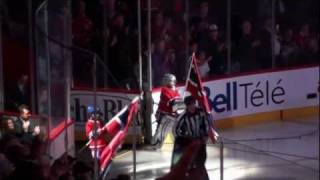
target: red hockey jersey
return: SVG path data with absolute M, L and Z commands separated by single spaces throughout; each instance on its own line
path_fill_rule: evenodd
M 174 113 L 172 109 L 172 103 L 175 99 L 179 99 L 181 98 L 179 92 L 176 90 L 172 90 L 172 89 L 167 87 L 163 87 L 161 91 L 160 100 L 158 110 L 160 112 L 169 114 L 173 115 Z
M 98 121 L 96 121 L 97 125 L 97 129 L 99 129 L 101 130 L 100 134 L 97 138 L 96 140 L 97 144 L 97 148 L 101 148 L 106 146 L 106 141 L 104 137 L 104 131 L 102 131 L 103 126 L 102 122 Z M 93 135 L 94 129 L 94 120 L 90 119 L 88 119 L 86 123 L 85 128 L 86 135 L 89 139 Z M 90 148 L 95 148 L 95 143 L 93 139 L 90 143 L 89 149 Z

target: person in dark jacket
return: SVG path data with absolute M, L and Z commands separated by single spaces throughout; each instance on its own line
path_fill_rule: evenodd
M 33 139 L 40 134 L 40 128 L 36 123 L 35 121 L 31 121 L 30 118 L 31 115 L 28 106 L 24 105 L 20 105 L 19 108 L 20 115 L 14 124 L 14 129 L 16 134 L 20 139 L 22 143 L 31 144 L 32 144 Z

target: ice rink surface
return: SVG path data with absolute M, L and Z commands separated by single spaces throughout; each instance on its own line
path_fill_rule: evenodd
M 231 180 L 235 179 L 244 180 L 314 180 L 319 179 L 319 117 L 315 117 L 297 121 L 273 121 L 266 123 L 231 129 L 224 130 L 219 132 L 223 142 L 223 174 L 224 180 Z M 170 170 L 171 148 L 166 148 L 160 151 L 137 150 L 136 179 L 139 180 L 154 179 L 162 176 Z M 210 179 L 220 179 L 220 151 L 221 144 L 208 144 L 207 149 L 207 157 L 206 166 Z M 132 162 L 133 156 L 132 150 L 127 152 L 122 152 L 115 158 L 109 178 L 115 177 L 119 174 L 127 174 L 133 177 L 133 166 Z

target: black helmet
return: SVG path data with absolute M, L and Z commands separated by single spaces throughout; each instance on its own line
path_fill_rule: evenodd
M 191 96 L 188 96 L 184 98 L 184 102 L 186 105 L 190 105 L 195 103 L 195 99 Z
M 94 115 L 98 115 L 102 116 L 103 115 L 99 107 L 96 107 L 96 110 L 94 110 L 94 107 L 90 105 L 90 106 L 87 107 L 87 112 L 89 117 L 93 116 Z

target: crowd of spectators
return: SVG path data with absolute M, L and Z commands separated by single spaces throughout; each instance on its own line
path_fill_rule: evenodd
M 30 120 L 30 112 L 27 106 L 23 105 L 20 108 L 20 114 L 18 118 L 11 117 L 7 117 L 1 121 L 0 132 L 0 180 L 19 180 L 23 179 L 42 180 L 89 180 L 93 179 L 93 162 L 84 160 L 79 157 L 76 158 L 65 153 L 57 159 L 53 159 L 48 152 L 49 142 L 43 137 L 39 128 L 34 122 Z M 184 177 L 187 171 L 191 179 L 203 177 L 204 172 L 199 168 L 194 168 L 189 171 L 189 167 L 195 158 L 195 156 L 200 148 L 200 142 L 195 142 L 188 146 L 181 159 L 170 171 L 159 179 L 166 179 L 171 180 Z M 127 174 L 121 174 L 111 180 L 129 180 L 132 178 Z
M 305 3 L 282 0 L 277 1 L 275 11 L 275 23 L 272 22 L 271 13 L 271 2 L 265 0 L 261 1 L 247 0 L 242 3 L 231 1 L 231 16 L 230 42 L 228 42 L 227 11 L 226 1 L 188 0 L 190 9 L 186 10 L 186 1 L 180 0 L 151 0 L 152 15 L 151 20 L 153 85 L 158 86 L 163 73 L 172 73 L 176 75 L 179 81 L 183 81 L 186 77 L 191 54 L 196 53 L 202 77 L 207 78 L 223 75 L 227 73 L 244 72 L 277 67 L 284 67 L 318 63 L 319 43 L 319 33 L 316 26 L 318 9 L 316 0 L 309 0 Z M 138 83 L 138 49 L 137 2 L 128 0 L 105 0 L 101 1 L 77 0 L 72 2 L 72 39 L 73 45 L 96 53 L 102 61 L 98 60 L 97 78 L 99 87 L 115 87 L 119 86 L 132 88 L 136 88 Z M 1 11 L 3 18 L 3 32 L 5 36 L 20 37 L 26 37 L 19 40 L 27 46 L 28 38 L 26 31 L 28 27 L 27 13 L 28 0 L 21 2 L 21 6 L 15 6 L 16 0 L 8 1 L 2 2 Z M 88 52 L 72 49 L 73 65 L 73 80 L 75 86 L 92 86 L 92 65 L 94 57 Z M 141 0 L 142 24 L 142 51 L 143 65 L 147 66 L 147 39 L 148 35 L 147 18 L 147 0 Z M 50 11 L 49 16 L 55 13 L 60 13 L 60 16 L 64 16 L 63 11 Z M 42 1 L 38 0 L 33 2 L 34 10 Z M 228 57 L 229 57 L 232 65 L 228 68 Z
M 186 5 L 184 0 L 152 0 L 152 19 L 151 23 L 152 41 L 152 54 L 153 86 L 159 86 L 164 73 L 172 73 L 176 75 L 179 81 L 185 80 L 192 53 L 196 53 L 200 73 L 203 78 L 222 76 L 228 73 L 252 71 L 271 68 L 273 57 L 275 61 L 274 67 L 285 67 L 319 63 L 319 32 L 311 19 L 319 17 L 310 17 L 310 21 L 299 17 L 295 20 L 288 21 L 282 20 L 280 16 L 275 17 L 276 22 L 274 24 L 270 16 L 262 16 L 256 19 L 254 11 L 250 16 L 246 15 L 242 16 L 231 11 L 231 42 L 227 42 L 226 9 L 224 5 L 220 7 L 218 1 L 198 0 L 190 0 L 188 15 L 185 10 Z M 23 59 L 28 57 L 24 56 L 20 59 L 10 61 L 19 63 L 24 69 L 14 65 L 16 69 L 10 68 L 11 73 L 16 75 L 17 83 L 10 82 L 10 88 L 6 89 L 6 109 L 16 111 L 20 106 L 20 114 L 18 118 L 9 117 L 1 120 L 0 147 L 0 179 L 22 179 L 28 177 L 28 179 L 92 179 L 92 165 L 73 158 L 66 154 L 53 162 L 47 151 L 48 142 L 41 136 L 41 129 L 34 122 L 28 121 L 30 110 L 21 104 L 30 104 L 30 77 Z M 103 1 L 75 0 L 72 6 L 72 40 L 74 45 L 94 52 L 104 59 L 105 65 L 118 82 L 116 82 L 106 73 L 104 68 L 98 68 L 98 83 L 102 86 L 105 77 L 109 78 L 108 86 L 137 87 L 138 71 L 138 49 L 137 8 L 136 1 L 128 0 L 107 0 Z M 12 0 L 3 0 L 0 7 L 2 26 L 2 34 L 4 47 L 7 47 L 7 42 L 16 42 L 21 46 L 29 48 L 27 11 L 28 1 Z M 91 74 L 92 56 L 82 51 L 73 51 L 73 78 L 75 85 L 82 85 L 86 86 L 92 82 Z M 147 65 L 147 39 L 148 29 L 146 21 L 147 9 L 147 0 L 142 0 L 142 35 L 143 65 Z M 231 48 L 231 67 L 228 67 L 228 48 Z M 34 10 L 43 0 L 33 1 Z M 45 99 L 48 93 L 44 91 L 42 94 Z M 21 54 L 20 50 L 14 50 L 15 54 Z M 4 48 L 4 55 L 9 54 Z M 290 5 L 283 3 L 284 8 Z M 293 11 L 287 15 L 295 15 Z M 299 3 L 294 6 L 299 7 Z
M 53 159 L 49 152 L 50 142 L 44 132 L 44 127 L 41 127 L 37 121 L 31 118 L 31 113 L 27 105 L 19 105 L 19 114 L 17 117 L 13 116 L 0 116 L 1 120 L 0 129 L 0 180 L 18 180 L 22 179 L 43 180 L 90 180 L 94 178 L 93 171 L 93 161 L 87 160 L 83 156 L 73 157 L 66 152 L 60 157 L 56 159 Z M 206 172 L 203 171 L 203 167 L 196 166 L 190 169 L 191 165 L 199 158 L 195 155 L 201 148 L 201 144 L 199 140 L 190 141 L 190 145 L 182 153 L 182 158 L 173 166 L 169 172 L 158 179 L 166 179 L 171 180 L 184 177 L 188 174 L 191 179 L 202 177 L 203 178 L 207 177 Z M 132 178 L 127 174 L 120 174 L 117 176 L 111 180 L 128 180 Z
M 92 179 L 92 164 L 89 162 L 82 161 L 72 157 L 66 153 L 54 161 L 48 152 L 48 146 L 49 142 L 44 133 L 44 128 L 41 127 L 37 121 L 30 118 L 31 114 L 29 109 L 26 105 L 22 105 L 18 108 L 20 113 L 18 117 L 12 116 L 5 116 L 1 117 L 0 134 L 0 180 L 18 180 L 22 179 L 45 180 L 63 180 L 70 179 L 88 180 Z
M 192 52 L 196 52 L 198 62 L 201 75 L 205 78 L 225 75 L 226 73 L 243 72 L 279 67 L 297 66 L 297 65 L 317 63 L 319 59 L 317 55 L 319 51 L 319 34 L 313 25 L 307 21 L 291 23 L 281 20 L 280 15 L 276 17 L 274 25 L 271 16 L 259 17 L 259 19 L 239 15 L 231 20 L 231 43 L 227 42 L 227 29 L 225 23 L 226 7 L 217 7 L 219 3 L 205 0 L 197 1 L 189 0 L 189 12 L 187 16 L 185 8 L 185 1 L 178 0 L 168 1 L 152 0 L 151 30 L 152 42 L 152 54 L 153 86 L 159 86 L 164 73 L 174 73 L 180 81 L 185 79 Z M 133 87 L 137 81 L 137 70 L 138 63 L 137 35 L 136 3 L 124 0 L 106 0 L 107 26 L 102 26 L 95 16 L 90 17 L 85 14 L 94 14 L 86 9 L 86 5 L 95 10 L 93 4 L 82 0 L 76 2 L 77 11 L 73 17 L 74 44 L 94 50 L 102 56 L 106 55 L 107 65 L 110 71 L 120 83 L 128 83 Z M 147 41 L 148 29 L 146 20 L 147 10 L 147 1 L 142 0 L 142 40 L 144 65 L 147 61 Z M 103 39 L 107 44 L 107 55 L 103 54 L 103 44 L 96 39 Z M 231 48 L 231 67 L 228 69 L 228 47 Z M 272 66 L 273 56 L 275 64 Z M 99 8 L 101 14 L 103 8 Z M 285 7 L 286 3 L 281 3 Z
M 23 74 L 14 85 L 8 92 L 5 97 L 5 109 L 9 111 L 17 111 L 20 105 L 25 104 L 30 104 L 30 91 L 29 76 L 25 74 Z
M 189 8 L 187 12 L 185 0 L 152 0 L 151 34 L 152 38 L 151 50 L 153 86 L 159 86 L 163 75 L 167 73 L 175 74 L 180 82 L 185 81 L 192 52 L 196 53 L 200 73 L 203 78 L 222 76 L 228 73 L 243 72 L 279 67 L 297 66 L 307 64 L 319 63 L 319 34 L 315 23 L 318 17 L 311 17 L 309 12 L 304 10 L 314 11 L 317 0 L 308 0 L 304 4 L 308 5 L 303 8 L 299 2 L 293 2 L 286 0 L 279 0 L 282 4 L 282 10 L 287 8 L 286 17 L 277 10 L 274 24 L 269 14 L 263 12 L 268 10 L 257 10 L 265 4 L 270 5 L 267 1 L 246 0 L 247 3 L 231 2 L 231 42 L 227 41 L 227 27 L 226 23 L 227 11 L 225 1 L 189 0 Z M 72 45 L 95 52 L 103 61 L 98 60 L 97 77 L 99 87 L 124 87 L 132 89 L 138 87 L 138 48 L 137 7 L 136 1 L 126 0 L 107 0 L 101 1 L 77 0 L 72 3 Z M 30 55 L 22 55 L 19 59 L 8 57 L 7 47 L 9 42 L 18 42 L 19 45 L 28 47 L 28 15 L 28 0 L 19 1 L 20 6 L 16 6 L 17 0 L 6 0 L 1 2 L 3 48 L 4 70 L 4 80 L 6 109 L 15 110 L 21 104 L 30 104 L 30 79 L 32 74 L 25 60 L 31 57 Z M 73 60 L 73 86 L 92 86 L 92 65 L 94 57 L 89 53 L 71 47 Z M 142 0 L 142 51 L 143 65 L 146 69 L 148 56 L 147 49 L 148 28 L 147 23 L 147 0 Z M 62 45 L 50 41 L 51 61 L 60 57 L 59 64 L 52 62 L 51 67 L 58 69 L 63 65 Z M 63 79 L 63 69 L 57 73 L 52 73 L 52 81 Z M 54 17 L 58 13 L 63 19 L 65 11 L 48 11 L 48 17 Z M 15 49 L 10 54 L 15 55 L 23 54 L 21 49 Z M 33 11 L 42 2 L 41 0 L 33 1 Z M 37 72 L 45 72 L 45 68 L 37 68 Z M 56 33 L 55 36 L 63 37 L 63 33 Z M 301 7 L 302 11 L 298 11 L 297 7 Z M 145 80 L 147 72 L 143 72 Z M 41 93 L 45 98 L 46 92 Z M 230 68 L 228 62 L 230 56 Z M 303 19 L 302 10 L 305 15 Z M 13 62 L 9 67 L 9 62 Z M 240 13 L 239 9 L 243 9 Z M 14 53 L 18 51 L 22 53 Z

